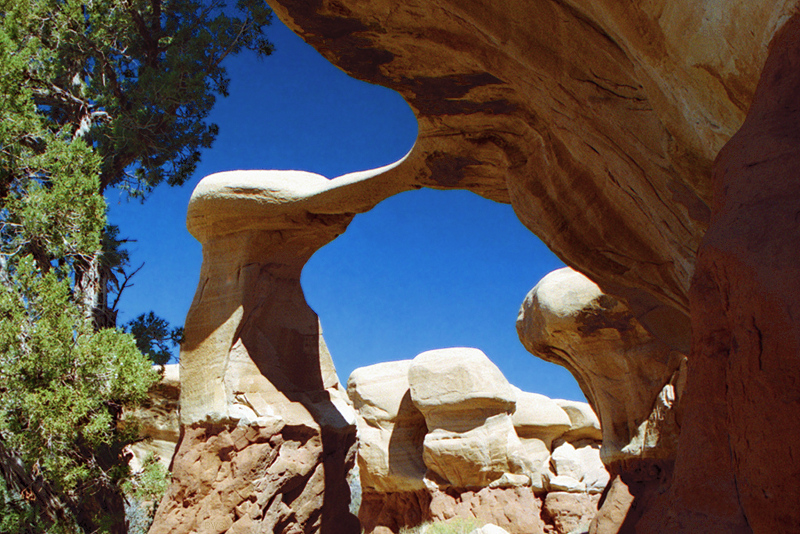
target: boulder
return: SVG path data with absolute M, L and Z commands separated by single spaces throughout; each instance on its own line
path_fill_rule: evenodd
M 571 429 L 573 424 L 567 412 L 558 405 L 558 401 L 553 400 L 541 394 L 526 392 L 514 387 L 516 395 L 516 409 L 512 415 L 512 421 L 519 438 L 540 440 L 549 448 L 553 440 Z
M 603 434 L 601 428 L 601 424 L 595 412 L 590 405 L 584 402 L 574 401 L 562 399 L 553 399 L 553 402 L 563 410 L 568 415 L 570 422 L 570 426 L 561 436 L 562 439 L 569 440 L 576 440 L 589 439 L 599 441 L 603 439 Z
M 551 491 L 584 492 L 595 494 L 602 493 L 609 481 L 609 474 L 602 462 L 600 456 L 600 446 L 594 440 L 584 440 L 576 442 L 562 441 L 563 437 L 556 442 L 550 460 L 552 472 L 548 480 L 548 486 Z
M 456 432 L 471 430 L 483 424 L 486 419 L 494 415 L 513 413 L 516 403 L 516 394 L 502 373 L 481 350 L 472 348 L 450 348 L 424 352 L 413 359 L 408 374 L 412 401 L 425 417 L 429 430 L 440 429 Z
M 424 352 L 413 359 L 407 373 L 412 401 L 424 416 L 428 429 L 423 445 L 423 460 L 430 471 L 439 477 L 438 482 L 461 488 L 486 487 L 505 473 L 520 474 L 539 472 L 527 458 L 525 451 L 512 423 L 511 414 L 515 409 L 516 393 L 501 372 L 481 350 L 470 348 L 452 348 Z
M 525 451 L 515 432 L 509 414 L 499 414 L 486 419 L 482 425 L 465 432 L 454 432 L 438 428 L 431 431 L 425 437 L 423 447 L 423 459 L 426 466 L 448 484 L 460 488 L 478 488 L 488 486 L 494 481 L 499 479 L 506 473 L 526 474 L 532 472 L 536 468 L 529 464 Z
M 347 390 L 358 416 L 358 459 L 362 490 L 387 493 L 418 490 L 425 488 L 423 479 L 427 470 L 423 461 L 423 440 L 427 431 L 424 417 L 411 401 L 408 379 L 408 370 L 411 360 L 381 363 L 357 369 L 350 375 Z
M 584 436 L 597 436 L 597 419 L 586 403 L 551 400 L 545 396 L 524 392 L 510 385 L 483 353 L 475 349 L 460 348 L 425 352 L 412 361 L 382 363 L 355 370 L 348 381 L 348 391 L 358 414 L 359 426 L 359 462 L 364 493 L 359 514 L 365 533 L 376 534 L 416 526 L 427 520 L 443 521 L 453 518 L 475 518 L 498 525 L 515 534 L 544 533 L 548 527 L 538 516 L 532 517 L 529 510 L 538 510 L 547 491 L 600 493 L 610 477 L 599 458 L 599 443 Z M 386 454 L 376 454 L 386 448 L 387 434 L 389 442 L 408 448 L 394 453 L 413 462 L 413 457 L 428 470 L 419 478 L 407 477 L 402 484 L 399 470 L 387 469 Z M 421 448 L 399 429 L 400 421 L 420 421 L 421 412 L 405 403 L 410 400 L 419 402 L 429 419 L 420 423 L 424 437 Z M 517 407 L 512 416 L 508 411 L 514 408 L 511 393 L 517 400 Z M 408 482 L 424 483 L 424 489 L 416 489 Z M 557 447 L 551 460 L 550 442 Z M 479 381 L 477 376 L 488 376 L 491 380 Z

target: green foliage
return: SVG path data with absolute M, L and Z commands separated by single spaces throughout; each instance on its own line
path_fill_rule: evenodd
M 445 521 L 434 521 L 425 523 L 414 527 L 401 529 L 399 534 L 468 534 L 484 525 L 486 523 L 474 518 L 464 518 L 456 517 Z
M 154 364 L 164 366 L 172 356 L 170 347 L 178 347 L 183 340 L 183 327 L 171 328 L 166 320 L 157 316 L 152 311 L 146 314 L 142 314 L 124 325 L 124 330 L 134 336 L 138 348 L 143 354 L 147 355 Z
M 38 113 L 46 115 L 52 132 L 63 131 L 86 140 L 100 158 L 100 188 L 120 184 L 134 196 L 143 196 L 162 181 L 179 186 L 191 176 L 200 157 L 200 150 L 209 147 L 217 134 L 217 125 L 205 123 L 217 95 L 227 95 L 229 80 L 221 60 L 248 48 L 265 57 L 273 48 L 262 32 L 273 16 L 265 1 L 239 0 L 236 10 L 229 9 L 219 0 L 94 0 L 90 3 L 80 0 L 0 0 L 11 51 L 17 52 L 13 66 L 21 75 L 22 89 L 32 92 Z
M 130 530 L 138 530 L 144 533 L 148 531 L 153 521 L 158 504 L 166 491 L 170 480 L 169 473 L 159 460 L 159 458 L 151 452 L 146 455 L 142 462 L 142 469 L 124 483 L 123 488 L 129 500 L 129 506 L 128 517 L 134 517 Z
M 273 49 L 262 33 L 272 14 L 261 0 L 241 0 L 233 11 L 217 0 L 0 0 L 0 184 L 0 533 L 123 532 L 122 487 L 155 498 L 167 478 L 152 461 L 133 481 L 122 450 L 135 439 L 134 429 L 117 425 L 122 408 L 139 403 L 159 377 L 142 351 L 155 360 L 164 359 L 170 346 L 180 342 L 181 332 L 152 314 L 139 317 L 129 327 L 137 338 L 113 328 L 116 314 L 106 301 L 110 285 L 116 286 L 117 298 L 130 277 L 124 271 L 129 259 L 115 228 L 106 225 L 104 189 L 118 185 L 140 199 L 162 181 L 177 186 L 189 178 L 199 160 L 200 150 L 211 145 L 218 127 L 205 121 L 217 95 L 227 95 L 228 78 L 220 61 L 247 48 L 265 56 Z
M 55 270 L 44 274 L 35 268 L 33 260 L 28 256 L 21 259 L 15 269 L 11 284 L 4 285 L 0 300 L 0 380 L 3 389 L 0 398 L 0 436 L 4 445 L 31 471 L 33 479 L 41 474 L 57 491 L 74 514 L 87 495 L 103 490 L 114 492 L 117 484 L 129 475 L 127 465 L 118 461 L 124 446 L 136 437 L 119 430 L 115 422 L 123 406 L 139 403 L 159 377 L 137 348 L 131 336 L 112 329 L 96 332 L 73 300 L 68 279 L 59 280 Z

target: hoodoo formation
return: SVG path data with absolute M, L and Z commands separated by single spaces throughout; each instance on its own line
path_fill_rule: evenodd
M 800 18 L 798 0 L 633 2 L 610 0 L 483 1 L 272 0 L 277 15 L 333 63 L 354 77 L 397 90 L 409 102 L 419 121 L 419 139 L 408 156 L 391 167 L 330 180 L 307 173 L 241 172 L 210 176 L 197 187 L 189 207 L 189 229 L 204 245 L 201 279 L 187 321 L 181 364 L 182 437 L 173 464 L 173 484 L 160 506 L 152 532 L 360 532 L 357 520 L 348 512 L 345 473 L 355 460 L 356 418 L 337 381 L 314 313 L 307 307 L 299 283 L 300 269 L 316 250 L 343 232 L 352 218 L 393 194 L 413 188 L 468 189 L 494 201 L 510 203 L 521 221 L 577 272 L 546 277 L 525 301 L 518 325 L 523 343 L 537 355 L 566 365 L 574 374 L 603 423 L 603 457 L 613 477 L 591 532 L 781 532 L 800 523 L 800 314 L 791 310 L 800 295 L 800 68 Z M 454 431 L 422 401 L 418 408 L 435 434 Z M 581 288 L 573 302 L 555 302 L 552 295 L 576 293 L 569 288 Z

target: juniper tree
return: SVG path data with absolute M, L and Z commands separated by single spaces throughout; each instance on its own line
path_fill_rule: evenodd
M 158 376 L 132 336 L 114 328 L 116 318 L 108 294 L 126 259 L 115 230 L 106 225 L 104 191 L 118 186 L 130 197 L 142 199 L 159 184 L 180 185 L 190 177 L 204 148 L 210 147 L 218 128 L 205 122 L 217 96 L 227 94 L 228 78 L 221 62 L 226 56 L 248 49 L 267 56 L 272 48 L 262 32 L 272 13 L 260 0 L 240 1 L 234 10 L 215 0 L 0 0 L 0 293 L 0 532 L 125 532 L 121 487 L 130 477 L 123 448 L 134 439 L 134 431 L 118 424 L 122 407 L 140 402 Z M 164 352 L 157 344 L 152 354 Z

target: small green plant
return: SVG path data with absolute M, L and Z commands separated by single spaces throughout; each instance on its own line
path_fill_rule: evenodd
M 413 527 L 402 528 L 399 534 L 469 534 L 476 529 L 481 527 L 486 523 L 475 518 L 467 518 L 456 517 L 443 521 L 432 521 Z
M 151 452 L 145 456 L 142 462 L 142 469 L 123 484 L 123 490 L 126 496 L 126 514 L 130 525 L 129 530 L 130 534 L 146 533 L 154 520 L 156 509 L 168 486 L 170 479 L 170 474 L 160 461 L 159 457 Z

